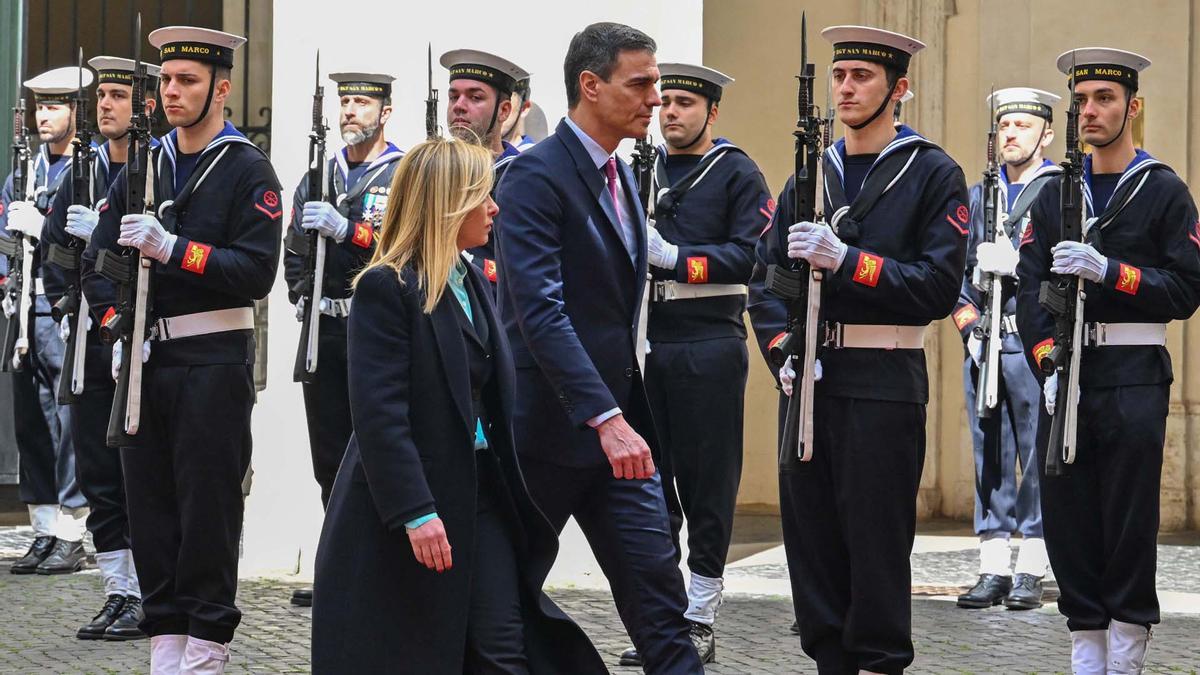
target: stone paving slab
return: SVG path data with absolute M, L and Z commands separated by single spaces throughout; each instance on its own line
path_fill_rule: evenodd
M 95 569 L 63 577 L 20 576 L 7 573 L 10 560 L 25 549 L 20 534 L 0 529 L 0 606 L 4 609 L 0 626 L 0 673 L 147 673 L 149 644 L 145 641 L 126 643 L 85 642 L 73 638 L 75 629 L 100 607 L 101 584 Z M 1051 608 L 1026 613 L 998 609 L 969 611 L 957 609 L 951 602 L 919 598 L 912 602 L 917 659 L 909 673 L 1060 673 L 1069 670 L 1069 648 L 1064 619 Z M 307 673 L 311 610 L 289 606 L 290 591 L 302 584 L 270 579 L 242 579 L 238 602 L 245 615 L 235 643 L 228 673 Z M 799 650 L 799 639 L 789 632 L 793 609 L 788 598 L 738 595 L 727 598 L 718 623 L 718 661 L 707 673 L 814 673 L 816 668 Z M 550 593 L 587 631 L 617 674 L 633 674 L 637 669 L 616 667 L 616 656 L 629 645 L 608 593 L 559 587 Z M 1148 673 L 1197 673 L 1200 666 L 1200 616 L 1167 614 L 1155 631 Z M 396 672 L 406 672 L 399 663 Z

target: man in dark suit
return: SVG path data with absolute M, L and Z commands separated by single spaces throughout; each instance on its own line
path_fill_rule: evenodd
M 647 270 L 646 224 L 631 171 L 614 153 L 622 138 L 644 137 L 655 107 L 659 105 L 654 41 L 639 31 L 621 24 L 597 23 L 574 35 L 564 65 L 570 112 L 551 137 L 514 160 L 498 192 L 499 308 L 513 348 L 517 368 L 516 443 L 532 496 L 559 532 L 573 515 L 587 537 L 611 585 L 618 610 L 648 673 L 690 673 L 703 671 L 683 616 L 686 600 L 662 484 L 651 454 L 654 435 L 637 354 L 637 321 Z

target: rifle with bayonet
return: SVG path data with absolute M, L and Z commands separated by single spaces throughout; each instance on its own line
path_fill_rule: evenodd
M 57 401 L 60 406 L 75 402 L 83 391 L 87 339 L 88 305 L 82 291 L 80 258 L 86 243 L 77 237 L 70 237 L 67 245 L 49 244 L 46 260 L 66 271 L 67 285 L 64 294 L 51 310 L 54 321 L 59 324 L 66 318 L 69 327 L 62 370 L 57 385 Z M 79 49 L 79 83 L 75 100 L 75 134 L 72 151 L 72 205 L 82 205 L 89 209 L 93 207 L 92 170 L 95 152 L 92 146 L 92 132 L 88 125 L 86 94 L 83 85 L 83 52 Z
M 657 155 L 657 150 L 650 141 L 649 135 L 635 140 L 635 147 L 632 156 L 632 169 L 637 181 L 637 191 L 640 203 L 646 208 L 648 217 L 653 217 L 653 199 L 652 188 L 653 176 Z
M 291 241 L 289 247 L 304 256 L 304 273 L 294 289 L 304 302 L 301 335 L 293 372 L 294 381 L 308 383 L 313 382 L 318 368 L 320 311 L 323 295 L 327 239 L 315 229 L 301 235 L 293 230 L 289 235 Z M 328 201 L 328 164 L 326 156 L 326 139 L 328 128 L 323 112 L 324 88 L 321 83 L 318 51 L 312 110 L 312 127 L 309 144 L 309 162 L 305 180 L 308 201 Z
M 29 335 L 33 306 L 33 247 L 29 237 L 20 232 L 12 231 L 6 237 L 0 236 L 0 253 L 8 257 L 9 273 L 4 285 L 4 290 L 7 320 L 0 363 L 0 371 L 6 372 L 22 370 L 30 345 Z M 12 199 L 33 202 L 32 190 L 33 168 L 28 129 L 25 125 L 26 110 L 25 99 L 21 98 L 13 109 L 12 176 Z
M 981 274 L 976 286 L 983 289 L 985 294 L 984 313 L 980 322 L 973 330 L 974 334 L 981 342 L 982 346 L 976 386 L 976 417 L 989 418 L 995 413 L 999 400 L 999 384 L 1001 368 L 1001 350 L 1003 338 L 1003 290 L 1001 274 Z M 991 124 L 987 142 L 987 165 L 983 175 L 982 192 L 983 199 L 984 241 L 988 243 L 1003 241 L 1007 238 L 1004 226 L 1006 215 L 1001 204 L 1001 184 L 996 152 L 997 126 L 994 94 L 991 98 Z
M 779 451 L 779 462 L 782 467 L 794 460 L 810 461 L 813 450 L 813 412 L 816 362 L 823 332 L 821 300 L 824 272 L 801 260 L 794 260 L 787 267 L 774 263 L 767 268 L 765 284 L 771 292 L 787 301 L 787 317 L 784 337 L 770 347 L 770 357 L 776 368 L 782 368 L 790 357 L 799 376 L 789 398 Z M 801 64 L 799 73 L 798 118 L 795 132 L 795 166 L 792 196 L 794 220 L 817 222 L 822 218 L 821 179 L 818 172 L 821 150 L 823 120 L 818 114 L 813 97 L 814 65 L 808 62 L 806 16 L 802 14 Z M 787 227 L 783 222 L 776 225 Z
M 428 94 L 425 103 L 426 108 L 425 115 L 425 122 L 427 139 L 433 139 L 438 137 L 438 90 L 433 87 L 432 62 L 432 48 L 430 42 L 427 47 L 427 63 L 428 79 L 427 88 Z
M 152 260 L 133 247 L 125 247 L 119 252 L 102 248 L 97 254 L 96 271 L 117 286 L 117 302 L 110 317 L 100 327 L 101 339 L 107 343 L 120 346 L 121 351 L 118 377 L 106 437 L 107 445 L 115 448 L 131 446 L 140 426 L 143 373 L 143 355 L 149 335 L 152 306 Z M 131 102 L 132 112 L 128 134 L 128 155 L 125 170 L 126 175 L 125 214 L 155 214 L 154 166 L 150 160 L 151 121 L 145 110 L 146 65 L 141 61 L 141 17 L 139 12 L 135 26 L 135 44 Z
M 1058 476 L 1067 474 L 1067 466 L 1075 461 L 1078 424 L 1079 383 L 1085 299 L 1084 286 L 1079 277 L 1074 275 L 1054 275 L 1039 288 L 1039 302 L 1055 319 L 1052 349 L 1039 361 L 1038 366 L 1045 376 L 1057 375 L 1058 391 L 1048 439 L 1045 471 L 1047 476 Z M 1070 84 L 1071 103 L 1068 109 L 1066 125 L 1066 156 L 1062 164 L 1060 207 L 1060 241 L 1083 241 L 1086 234 L 1084 226 L 1085 216 L 1083 193 L 1083 154 L 1079 144 L 1078 131 L 1079 109 L 1074 93 L 1074 62 Z

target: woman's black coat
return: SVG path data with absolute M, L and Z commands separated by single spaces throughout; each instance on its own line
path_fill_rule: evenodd
M 314 673 L 462 673 L 472 569 L 488 561 L 476 559 L 473 549 L 476 502 L 475 427 L 464 337 L 453 303 L 458 302 L 448 287 L 431 315 L 422 312 L 424 295 L 411 268 L 403 270 L 403 285 L 391 268 L 373 268 L 358 282 L 348 328 L 349 386 L 354 431 L 330 497 L 316 558 L 313 611 L 312 664 Z M 473 310 L 484 314 L 490 328 L 499 411 L 489 407 L 489 440 L 517 514 L 514 545 L 520 566 L 527 655 L 532 673 L 605 673 L 607 668 L 585 634 L 540 589 L 557 553 L 557 535 L 530 498 L 517 462 L 512 439 L 513 366 L 509 347 L 489 299 Z M 453 568 L 439 574 L 416 561 L 403 524 L 434 510 L 442 518 L 452 550 Z M 479 272 L 468 265 L 475 298 L 490 298 Z

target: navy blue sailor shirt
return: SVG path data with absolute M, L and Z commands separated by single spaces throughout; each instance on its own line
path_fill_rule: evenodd
M 150 157 L 156 168 L 155 192 L 160 221 L 174 219 L 173 232 L 178 236 L 167 264 L 153 263 L 153 318 L 158 319 L 223 309 L 253 306 L 255 300 L 267 297 L 275 277 L 280 254 L 281 186 L 267 156 L 228 122 L 200 154 L 197 166 L 218 153 L 224 153 L 199 184 L 183 207 L 165 204 L 175 199 L 178 177 L 176 129 L 167 134 Z M 116 243 L 120 232 L 120 220 L 126 212 L 127 166 L 111 185 L 90 243 L 83 256 L 84 291 L 96 314 L 105 320 L 116 301 L 115 286 L 94 270 L 97 253 L 101 248 L 119 253 L 124 249 Z M 252 329 L 188 337 L 154 344 L 149 363 L 167 365 L 250 364 L 254 363 L 254 339 Z
M 390 195 L 392 178 L 404 152 L 388 141 L 384 152 L 369 162 L 349 162 L 345 147 L 328 160 L 329 200 L 348 221 L 347 235 L 341 243 L 330 241 L 326 247 L 325 273 L 323 280 L 323 296 L 336 299 L 352 297 L 351 283 L 355 275 L 370 261 L 375 249 Z M 305 254 L 287 247 L 284 254 L 284 274 L 290 301 L 294 304 L 300 299 L 303 283 Z M 301 227 L 304 202 L 310 201 L 306 179 L 302 178 L 293 195 L 290 228 L 294 234 L 302 237 L 307 234 Z
M 1109 260 L 1101 283 L 1084 281 L 1086 322 L 1121 323 L 1166 323 L 1190 318 L 1200 304 L 1200 228 L 1196 207 L 1186 184 L 1166 165 L 1139 149 L 1117 180 L 1110 197 L 1099 196 L 1090 154 L 1084 158 L 1084 192 L 1085 218 L 1100 218 L 1084 239 Z M 1031 211 L 1031 224 L 1021 240 L 1018 269 L 1017 318 L 1019 330 L 1024 339 L 1026 360 L 1039 379 L 1046 377 L 1038 367 L 1039 360 L 1053 348 L 1055 319 L 1037 300 L 1042 281 L 1050 280 L 1051 249 L 1061 240 L 1060 179 L 1043 188 Z M 1079 386 L 1086 388 L 1166 384 L 1174 380 L 1170 356 L 1165 347 L 1154 345 L 1083 347 Z
M 883 160 L 898 152 L 909 158 L 906 168 L 861 219 L 858 236 L 844 239 L 849 249 L 839 270 L 825 274 L 823 305 L 826 321 L 845 324 L 925 326 L 950 314 L 958 297 L 965 263 L 969 216 L 967 187 L 962 170 L 942 149 L 906 126 L 900 126 L 894 139 L 883 149 L 862 178 L 867 181 Z M 828 348 L 821 351 L 823 377 L 815 386 L 821 395 L 925 404 L 928 400 L 928 377 L 923 349 L 886 349 Z M 792 175 L 778 197 L 779 206 L 756 248 L 757 259 L 748 307 L 759 348 L 766 360 L 771 342 L 782 337 L 786 322 L 786 301 L 765 288 L 766 267 L 771 264 L 791 265 L 787 253 L 787 231 L 795 219 L 791 196 L 795 180 Z M 837 181 L 847 195 L 863 185 L 856 178 L 853 186 L 846 163 L 844 138 L 825 150 L 822 161 L 824 181 Z M 845 205 L 827 189 L 824 193 L 824 212 L 831 215 Z
M 674 269 L 649 268 L 654 280 L 693 284 L 748 284 L 754 268 L 754 247 L 776 207 L 759 167 L 746 153 L 725 138 L 717 138 L 709 151 L 702 155 L 670 155 L 662 145 L 656 159 L 673 186 L 693 171 L 705 157 L 717 153 L 722 154 L 688 190 L 670 211 L 658 210 L 654 214 L 656 226 L 665 240 L 680 247 Z M 743 317 L 746 301 L 744 294 L 655 302 L 649 314 L 647 336 L 650 342 L 683 342 L 724 337 L 747 337 Z M 658 185 L 660 192 L 670 186 Z

